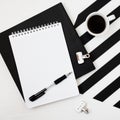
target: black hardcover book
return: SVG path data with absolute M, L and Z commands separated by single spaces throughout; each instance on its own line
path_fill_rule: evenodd
M 39 25 L 43 25 L 48 23 L 52 23 L 56 21 L 61 22 L 63 27 L 63 31 L 65 36 L 66 41 L 70 56 L 73 67 L 75 74 L 76 78 L 78 78 L 83 75 L 93 70 L 94 68 L 94 66 L 90 58 L 85 60 L 86 61 L 82 64 L 78 64 L 78 62 L 76 56 L 76 52 L 82 51 L 81 52 L 84 54 L 88 53 L 87 52 L 82 44 L 80 39 L 76 31 L 75 30 L 73 25 L 62 4 L 63 3 L 60 3 L 56 5 L 37 15 L 32 17 L 29 19 L 9 29 L 5 31 L 0 34 L 0 51 L 3 58 L 14 80 L 23 98 L 24 100 L 24 98 L 20 82 L 19 77 L 17 70 L 17 69 L 12 51 L 9 41 L 9 37 L 8 37 L 12 32 L 22 30 L 27 28 L 31 28 Z

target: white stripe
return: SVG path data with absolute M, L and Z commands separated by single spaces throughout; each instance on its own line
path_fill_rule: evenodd
M 111 36 L 113 35 L 111 34 L 113 34 L 120 29 L 120 17 L 113 23 L 112 23 L 108 32 L 108 33 L 103 36 L 99 37 L 95 37 L 86 44 L 85 47 L 87 49 L 88 53 L 92 52 L 92 51 L 105 41 L 107 39 Z
M 104 101 L 104 103 L 109 105 L 113 105 L 118 102 L 119 99 L 120 101 L 120 89 L 119 89 L 116 91 Z
M 120 1 L 119 0 L 113 1 L 113 0 L 107 4 L 98 11 L 102 13 L 102 14 L 107 15 L 111 12 L 116 8 L 120 6 Z
M 75 5 L 73 9 L 75 11 L 74 14 L 75 14 L 74 17 L 75 15 L 74 24 L 76 21 L 76 19 L 78 16 L 80 14 L 90 6 L 95 2 L 98 0 L 86 0 L 88 1 L 84 0 L 80 0 L 79 3 L 77 2 L 74 3 Z M 73 6 L 73 5 L 72 4 L 72 6 Z
M 97 10 L 105 15 L 107 15 L 111 12 L 116 8 L 119 6 L 119 1 L 117 1 L 115 2 L 111 1 L 108 3 L 99 10 Z M 83 23 L 76 28 L 76 32 L 77 31 L 79 36 L 82 36 L 86 31 L 86 26 L 84 21 Z
M 82 83 L 97 71 L 108 62 L 115 56 L 120 52 L 120 41 L 118 41 L 118 42 L 103 54 L 97 59 L 93 62 L 96 68 L 96 69 L 89 73 L 81 77 L 77 80 L 78 84 L 78 85 Z
M 95 96 L 105 88 L 116 79 L 119 77 L 119 74 L 118 74 L 120 70 L 120 65 L 119 65 L 115 68 L 103 78 L 96 84 L 88 90 L 85 94 L 92 98 Z

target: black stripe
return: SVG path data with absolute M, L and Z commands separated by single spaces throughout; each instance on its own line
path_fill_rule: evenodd
M 84 45 L 92 39 L 95 37 L 91 35 L 87 32 L 85 33 L 81 36 L 80 37 L 81 40 Z M 109 15 L 115 14 L 116 18 L 116 19 L 110 22 L 111 25 L 119 16 L 120 18 L 120 11 L 119 13 L 120 9 L 120 6 L 118 7 L 112 11 Z
M 120 54 L 117 54 L 117 55 L 102 67 L 96 72 L 81 84 L 80 84 L 78 88 L 79 88 L 79 92 L 82 94 L 84 93 L 93 86 L 99 81 L 112 70 L 119 64 L 120 64 Z
M 120 88 L 120 77 L 119 77 L 115 80 L 109 85 L 98 94 L 93 98 L 96 99 L 102 102 L 105 100 L 116 91 Z
M 113 10 L 110 14 L 107 15 L 109 16 L 113 14 L 117 17 L 116 18 L 114 21 L 118 18 L 119 16 L 120 18 L 120 6 L 118 7 L 115 9 L 114 8 L 114 12 Z M 112 23 L 113 21 L 109 22 Z
M 118 31 L 111 36 L 111 37 L 106 40 L 99 46 L 95 49 L 93 49 L 95 50 L 91 52 L 90 55 L 93 62 L 95 60 L 100 56 L 110 48 L 120 40 L 120 30 L 118 30 Z
M 75 23 L 74 27 L 76 28 L 77 27 L 84 22 L 87 16 L 91 13 L 95 11 L 97 11 L 102 7 L 108 3 L 108 2 L 112 0 L 98 0 L 96 1 L 86 9 L 81 13 L 79 14 Z
M 120 108 L 120 99 L 114 106 L 118 108 Z
M 91 35 L 87 32 L 85 33 L 81 36 L 80 37 L 81 42 L 82 40 L 83 45 L 84 45 L 92 39 L 95 37 Z

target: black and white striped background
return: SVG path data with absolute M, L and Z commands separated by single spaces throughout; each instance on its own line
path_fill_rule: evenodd
M 85 75 L 78 80 L 79 84 L 79 89 L 80 93 L 88 96 L 95 99 L 110 105 L 112 105 L 118 108 L 120 108 L 120 0 L 96 0 L 95 2 L 91 3 L 91 5 L 80 13 L 78 16 L 74 26 L 78 32 L 80 36 L 80 38 L 88 52 L 90 53 L 91 57 L 92 60 L 96 68 L 95 70 Z M 86 18 L 90 13 L 95 11 L 98 11 L 108 16 L 112 14 L 115 14 L 116 18 L 113 22 L 112 20 L 111 23 L 109 31 L 104 36 L 98 37 L 94 37 L 88 34 L 88 33 L 85 28 L 85 22 L 84 22 Z

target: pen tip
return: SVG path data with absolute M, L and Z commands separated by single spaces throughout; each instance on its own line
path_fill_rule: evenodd
M 72 72 L 70 72 L 66 75 L 67 77 L 72 74 Z

